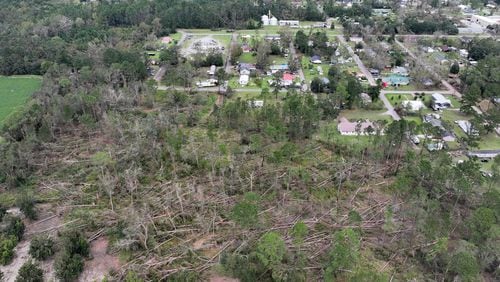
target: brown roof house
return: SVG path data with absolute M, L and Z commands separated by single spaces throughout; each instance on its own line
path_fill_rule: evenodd
M 368 120 L 362 121 L 351 122 L 345 118 L 341 117 L 338 124 L 338 131 L 339 131 L 341 135 L 366 135 L 375 134 L 377 131 L 377 126 L 372 122 Z

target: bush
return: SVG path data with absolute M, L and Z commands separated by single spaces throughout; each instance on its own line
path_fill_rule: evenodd
M 65 250 L 60 255 L 56 257 L 54 264 L 55 274 L 56 272 L 56 277 L 62 281 L 72 281 L 76 279 L 83 270 L 84 264 L 83 257 L 78 254 L 72 254 Z
M 37 216 L 35 208 L 35 200 L 31 195 L 27 194 L 22 194 L 21 196 L 17 198 L 17 205 L 26 217 L 30 219 L 36 219 Z
M 43 273 L 42 269 L 39 268 L 38 265 L 34 263 L 30 260 L 25 263 L 19 270 L 18 275 L 15 281 L 18 282 L 43 282 Z
M 54 243 L 53 241 L 50 237 L 40 236 L 32 239 L 30 246 L 29 253 L 33 258 L 40 260 L 44 260 L 48 258 L 54 254 Z
M 11 216 L 7 216 L 4 221 L 5 225 L 0 231 L 3 233 L 7 236 L 11 235 L 15 237 L 17 242 L 21 239 L 25 229 L 24 223 L 22 221 L 19 217 Z
M 63 243 L 63 249 L 71 254 L 77 254 L 82 256 L 83 257 L 87 257 L 89 254 L 89 244 L 82 234 L 83 233 L 81 233 L 77 231 L 71 231 L 64 234 L 62 239 Z
M 5 265 L 9 263 L 12 259 L 14 255 L 14 249 L 17 244 L 17 240 L 15 236 L 8 236 L 0 235 L 0 264 Z

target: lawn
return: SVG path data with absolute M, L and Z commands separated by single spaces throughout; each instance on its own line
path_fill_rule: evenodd
M 489 133 L 488 135 L 484 136 L 481 137 L 481 140 L 477 143 L 479 143 L 479 148 L 477 149 L 483 150 L 487 150 L 500 149 L 500 137 L 499 137 L 494 133 Z
M 249 53 L 243 53 L 239 58 L 239 62 L 242 63 L 250 63 L 255 64 L 256 62 L 256 56 L 253 56 L 252 52 L 247 52 Z
M 363 120 L 367 119 L 372 121 L 379 120 L 383 120 L 392 121 L 392 119 L 390 115 L 385 114 L 386 110 L 378 110 L 378 111 L 359 109 L 355 109 L 357 110 L 345 110 L 341 111 L 340 116 L 342 116 L 350 120 Z
M 387 99 L 388 99 L 392 106 L 396 107 L 400 105 L 402 101 L 411 100 L 413 100 L 413 95 L 409 94 L 386 94 Z
M 10 77 L 0 76 L 0 124 L 2 124 L 6 117 L 11 113 L 24 104 L 33 92 L 40 88 L 41 84 L 41 78 L 37 76 L 12 76 Z

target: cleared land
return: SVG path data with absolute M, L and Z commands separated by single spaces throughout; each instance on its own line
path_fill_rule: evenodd
M 19 107 L 26 102 L 29 96 L 38 89 L 40 88 L 41 84 L 41 78 L 36 76 L 12 76 L 10 77 L 0 76 L 0 126 L 8 115 L 14 111 Z

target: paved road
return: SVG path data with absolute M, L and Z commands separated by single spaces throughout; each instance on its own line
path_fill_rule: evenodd
M 233 47 L 233 46 L 237 44 L 237 38 L 238 34 L 237 33 L 233 33 L 231 37 L 231 40 L 229 46 L 226 51 L 227 52 L 225 66 L 225 71 L 228 75 L 229 74 L 232 72 L 232 66 L 230 58 L 231 58 L 231 51 Z
M 391 116 L 394 120 L 400 120 L 401 118 L 392 105 L 388 100 L 386 96 L 386 94 L 389 92 L 385 91 L 381 91 L 379 97 L 388 111 L 385 113 Z M 393 93 L 392 91 L 391 93 Z
M 289 48 L 290 54 L 299 64 L 299 66 L 298 73 L 301 80 L 301 82 L 303 86 L 302 91 L 304 91 L 304 92 L 308 90 L 308 85 L 303 71 L 301 62 L 298 59 L 297 53 L 294 45 L 293 42 L 290 42 Z
M 365 66 L 358 56 L 356 55 L 354 51 L 345 40 L 344 36 L 342 35 L 338 35 L 337 38 L 338 38 L 340 43 L 347 49 L 351 56 L 354 60 L 367 79 L 369 83 L 372 87 L 377 85 L 375 80 L 369 71 Z

